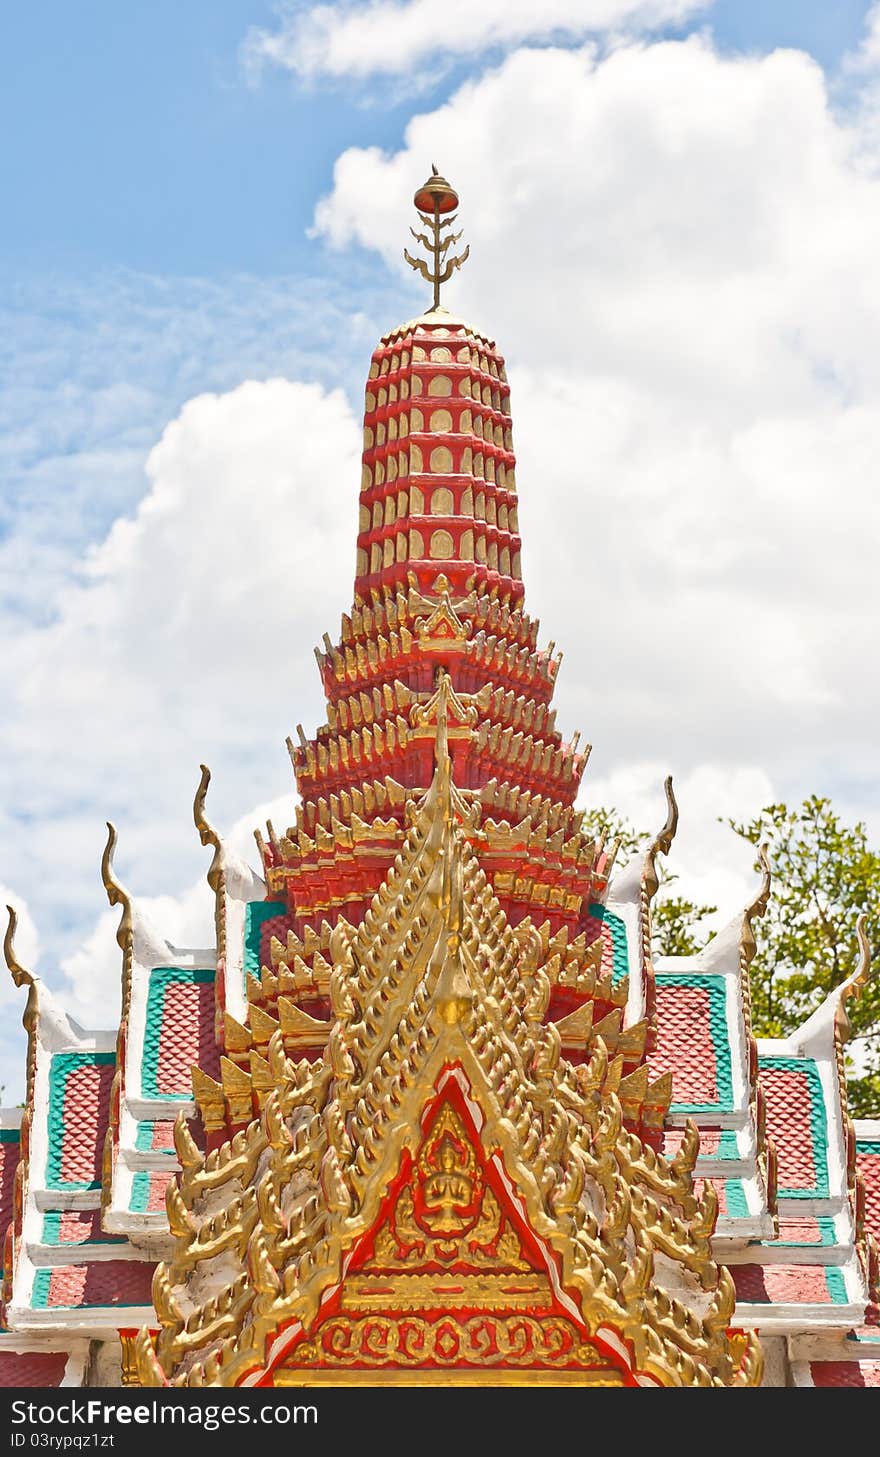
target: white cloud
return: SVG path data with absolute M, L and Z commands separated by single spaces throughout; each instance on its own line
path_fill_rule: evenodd
M 222 828 L 268 793 L 284 794 L 292 817 L 294 781 L 283 739 L 300 717 L 313 724 L 324 708 L 312 648 L 352 594 L 360 433 L 342 391 L 272 379 L 191 400 L 166 430 L 147 461 L 148 490 L 134 516 L 119 518 L 101 546 L 87 555 L 77 583 L 60 591 L 55 621 L 7 637 L 0 773 L 0 800 L 7 809 L 0 836 L 6 881 L 50 906 L 56 929 L 96 925 L 83 944 L 55 944 L 53 960 L 72 977 L 75 1014 L 108 1022 L 118 1001 L 119 963 L 98 870 L 108 815 L 119 825 L 119 873 L 137 896 L 167 895 L 203 873 L 204 857 L 189 813 L 200 761 L 213 766 L 212 814 Z M 160 901 L 163 934 L 184 936 L 188 911 Z
M 50 622 L 57 611 L 57 597 L 88 545 L 100 541 L 115 518 L 134 510 L 144 491 L 144 460 L 169 419 L 195 394 L 208 390 L 224 392 L 246 379 L 306 378 L 331 386 L 352 384 L 351 365 L 360 389 L 356 340 L 367 351 L 386 307 L 377 300 L 374 281 L 358 276 L 355 306 L 346 287 L 341 292 L 331 272 L 318 279 L 234 275 L 223 279 L 158 277 L 133 271 L 109 270 L 92 277 L 23 279 L 8 298 L 0 296 L 0 462 L 0 627 L 17 632 L 24 621 Z M 350 365 L 337 343 L 342 336 L 353 346 Z
M 683 21 L 708 8 L 712 0 L 546 0 L 539 6 L 528 0 L 398 0 L 357 0 L 351 3 L 280 6 L 278 29 L 252 28 L 243 46 L 245 66 L 255 75 L 265 63 L 281 66 L 303 79 L 410 75 L 429 64 L 441 62 L 521 45 L 525 42 L 576 41 L 601 33 L 648 31 Z
M 750 819 L 758 807 L 774 801 L 774 787 L 766 773 L 749 765 L 719 765 L 708 762 L 696 765 L 673 783 L 680 814 L 679 825 L 666 866 L 678 878 L 669 893 L 681 894 L 698 903 L 717 906 L 717 913 L 705 919 L 705 930 L 720 930 L 751 898 L 758 879 L 753 871 L 754 851 L 732 831 L 726 821 Z M 615 809 L 639 829 L 656 832 L 666 820 L 666 805 L 662 786 L 668 767 L 658 761 L 634 761 L 618 766 L 602 777 L 588 776 L 582 796 L 585 806 Z
M 863 37 L 857 49 L 846 58 L 847 69 L 854 73 L 880 70 L 880 3 L 876 2 L 870 6 L 865 16 Z
M 111 1026 L 118 1020 L 121 990 L 121 955 L 116 936 L 121 912 L 114 908 L 101 913 L 91 931 L 61 964 L 66 983 L 60 992 L 66 1006 L 86 1027 Z M 215 944 L 214 897 L 204 874 L 180 893 L 136 897 L 138 911 L 176 948 L 210 948 Z M 223 831 L 224 842 L 229 849 L 260 869 L 254 840 L 254 830 L 270 819 L 286 826 L 291 807 L 291 796 L 287 794 L 256 806 Z
M 834 785 L 841 770 L 867 794 L 876 779 L 877 684 L 862 672 L 876 644 L 878 608 L 871 584 L 880 522 L 875 463 L 880 426 L 880 186 L 852 161 L 860 137 L 831 113 L 823 73 L 808 56 L 791 50 L 751 59 L 721 58 L 704 38 L 621 48 L 599 62 L 590 51 L 521 51 L 432 113 L 412 118 L 399 152 L 351 148 L 337 161 L 333 191 L 317 208 L 316 227 L 337 248 L 360 242 L 400 269 L 401 223 L 430 156 L 459 187 L 471 258 L 448 291 L 450 307 L 499 335 L 510 364 L 528 602 L 569 655 L 559 682 L 560 722 L 579 721 L 596 744 L 595 769 L 651 754 L 679 773 L 704 760 L 762 765 L 787 793 Z
M 861 162 L 870 170 L 876 173 L 880 159 L 880 3 L 876 0 L 865 15 L 863 36 L 858 47 L 844 58 L 838 85 L 843 105 L 853 117 L 861 138 Z

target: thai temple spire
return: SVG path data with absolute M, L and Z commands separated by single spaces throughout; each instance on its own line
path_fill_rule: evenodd
M 440 306 L 440 287 L 467 258 L 469 250 L 454 258 L 447 251 L 462 235 L 440 232 L 452 224 L 459 197 L 447 181 L 435 173 L 415 195 L 415 204 L 434 237 L 413 233 L 433 254 L 433 269 L 404 250 L 407 261 L 434 285 L 434 300 L 429 312 L 385 335 L 372 356 L 365 400 L 362 481 L 355 590 L 355 603 L 411 586 L 432 593 L 438 574 L 446 576 L 452 597 L 494 587 L 500 599 L 516 604 L 522 597 L 515 473 L 507 380 L 503 360 L 494 343 Z
M 327 702 L 327 723 L 315 736 L 289 745 L 301 801 L 295 835 L 259 841 L 268 885 L 302 907 L 297 933 L 318 928 L 328 909 L 327 899 L 298 895 L 296 889 L 349 834 L 374 875 L 345 876 L 344 913 L 356 923 L 395 857 L 408 794 L 428 787 L 433 769 L 432 695 L 442 674 L 450 679 L 448 738 L 457 785 L 486 809 L 484 834 L 496 890 L 514 923 L 531 912 L 578 937 L 584 904 L 601 897 L 613 857 L 580 833 L 581 816 L 572 809 L 589 752 L 561 739 L 551 702 L 560 656 L 538 644 L 539 625 L 525 613 L 508 386 L 503 359 L 493 342 L 436 304 L 436 290 L 466 255 L 421 270 L 435 285 L 435 307 L 385 336 L 373 354 L 365 396 L 364 439 L 354 600 L 335 644 L 327 634 L 317 656 Z M 416 194 L 416 206 L 440 228 L 457 205 L 457 193 L 437 171 Z
M 205 811 L 210 773 L 203 765 L 192 812 L 215 902 L 216 945 L 180 949 L 153 928 L 114 873 L 112 825 L 101 867 L 109 902 L 120 908 L 122 1015 L 118 1033 L 87 1033 L 61 1014 L 14 955 L 12 918 L 4 949 L 15 982 L 28 988 L 28 1106 L 1 1115 L 0 1168 L 5 1243 L 0 1378 L 9 1384 L 256 1385 L 420 1384 L 702 1386 L 783 1385 L 879 1385 L 880 1119 L 851 1121 L 846 1096 L 846 1005 L 870 974 L 865 934 L 858 971 L 786 1040 L 755 1039 L 748 976 L 771 886 L 767 861 L 752 900 L 696 955 L 656 957 L 650 913 L 679 817 L 669 778 L 665 821 L 642 856 L 615 872 L 615 845 L 587 834 L 576 801 L 589 750 L 560 736 L 552 703 L 560 657 L 525 610 L 509 389 L 496 344 L 441 305 L 441 290 L 469 253 L 454 254 L 457 192 L 436 169 L 414 196 L 427 260 L 405 255 L 433 290 L 430 308 L 379 341 L 367 378 L 353 604 L 317 652 L 327 722 L 287 742 L 298 791 L 288 825 L 256 832 L 262 874 L 233 852 Z

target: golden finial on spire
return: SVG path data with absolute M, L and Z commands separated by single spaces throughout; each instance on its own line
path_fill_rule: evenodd
M 415 258 L 404 248 L 404 257 L 411 267 L 420 273 L 425 280 L 434 286 L 432 309 L 437 310 L 440 306 L 440 286 L 450 278 L 454 270 L 460 267 L 469 256 L 469 244 L 458 257 L 447 257 L 448 249 L 460 240 L 462 233 L 442 235 L 456 221 L 455 210 L 460 203 L 457 192 L 432 164 L 432 174 L 426 183 L 415 192 L 414 201 L 424 226 L 431 229 L 431 237 L 410 229 L 413 236 L 431 255 L 433 268 L 423 259 Z

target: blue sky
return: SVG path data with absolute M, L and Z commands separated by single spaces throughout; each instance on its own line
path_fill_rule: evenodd
M 0 305 L 6 338 L 0 364 L 34 383 L 24 398 L 10 390 L 1 423 L 8 432 L 55 409 L 58 387 L 82 390 L 83 412 L 43 454 L 38 443 L 20 459 L 14 455 L 0 495 L 0 533 L 34 490 L 33 465 L 50 476 L 44 488 L 50 514 L 58 494 L 76 493 L 76 514 L 63 523 L 67 548 L 99 539 L 101 531 L 140 493 L 143 452 L 176 407 L 201 388 L 221 388 L 250 375 L 292 369 L 329 382 L 319 343 L 279 310 L 268 319 L 254 300 L 260 338 L 221 335 L 208 346 L 207 296 L 213 284 L 243 296 L 273 280 L 294 295 L 312 289 L 342 301 L 356 291 L 378 318 L 394 297 L 383 262 L 372 253 L 333 252 L 311 229 L 315 205 L 331 189 L 334 161 L 349 146 L 398 149 L 412 114 L 433 109 L 500 56 L 501 49 L 437 67 L 441 80 L 432 87 L 420 72 L 416 90 L 374 79 L 299 80 L 280 67 L 264 66 L 255 84 L 243 63 L 242 46 L 251 30 L 277 25 L 279 7 L 254 0 L 157 0 L 148 6 L 44 2 L 4 8 L 0 24 L 0 126 L 5 225 L 0 232 Z M 709 25 L 721 50 L 762 53 L 780 45 L 801 47 L 833 75 L 863 33 L 868 0 L 839 0 L 831 6 L 808 0 L 715 0 L 682 24 L 659 26 L 652 36 L 680 36 Z M 92 492 L 69 483 L 78 452 L 92 445 L 114 442 L 111 477 Z M 132 395 L 120 414 L 90 421 L 87 402 L 111 385 Z M 198 356 L 186 340 L 167 337 L 167 303 L 178 317 L 190 317 L 204 351 Z M 347 387 L 357 392 L 359 361 L 335 360 Z M 19 585 L 11 595 L 33 613 L 51 610 Z M 128 470 L 115 452 L 128 452 Z
M 119 821 L 121 869 L 180 939 L 203 933 L 202 853 L 188 820 L 199 760 L 213 764 L 215 817 L 247 843 L 254 807 L 291 796 L 283 735 L 322 713 L 310 649 L 348 603 L 357 485 L 357 414 L 369 353 L 380 333 L 420 306 L 420 291 L 399 265 L 413 189 L 434 159 L 462 185 L 462 221 L 474 250 L 451 301 L 497 334 L 511 361 L 530 605 L 569 653 L 560 689 L 560 724 L 594 740 L 594 797 L 651 819 L 667 767 L 678 772 L 694 829 L 680 841 L 692 893 L 736 901 L 751 867 L 716 837 L 716 815 L 752 811 L 772 795 L 826 790 L 880 828 L 880 792 L 861 669 L 873 642 L 861 591 L 880 415 L 876 239 L 880 238 L 880 10 L 861 1 L 547 0 L 556 29 L 537 34 L 520 0 L 496 9 L 501 29 L 439 43 L 436 21 L 462 0 L 357 0 L 352 5 L 275 7 L 255 0 L 35 3 L 0 15 L 0 619 L 10 703 L 0 728 L 0 884 L 21 908 L 24 949 L 82 1016 L 112 1017 L 113 939 L 97 872 L 105 817 Z
M 391 105 L 371 87 L 299 85 L 278 69 L 264 72 L 259 85 L 247 85 L 239 59 L 240 44 L 251 27 L 272 26 L 275 8 L 257 0 L 153 0 L 149 5 L 35 0 L 31 5 L 5 5 L 0 23 L 0 110 L 5 224 L 0 235 L 0 260 L 12 279 L 120 266 L 174 277 L 232 272 L 278 273 L 322 267 L 322 246 L 306 236 L 314 203 L 329 188 L 335 156 L 350 144 L 397 147 L 414 104 L 411 97 Z M 716 0 L 703 14 L 722 47 L 750 51 L 797 45 L 831 71 L 860 40 L 868 0 Z M 459 65 L 418 96 L 419 110 L 451 92 L 471 67 Z M 661 33 L 680 34 L 690 26 L 666 26 Z
M 250 27 L 273 23 L 273 6 L 248 0 L 190 0 L 184 5 L 158 0 L 148 6 L 119 6 L 108 1 L 75 7 L 62 3 L 7 7 L 3 17 L 1 120 L 6 141 L 5 184 L 13 226 L 4 229 L 0 255 L 12 269 L 83 270 L 112 265 L 174 276 L 234 271 L 283 273 L 320 266 L 321 248 L 306 236 L 312 208 L 329 184 L 335 156 L 351 142 L 396 145 L 412 104 L 387 105 L 363 92 L 349 98 L 346 87 L 298 87 L 282 72 L 266 72 L 257 86 L 248 84 L 240 63 L 240 46 Z

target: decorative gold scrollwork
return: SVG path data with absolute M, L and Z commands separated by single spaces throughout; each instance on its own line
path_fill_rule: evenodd
M 502 1316 L 483 1314 L 462 1320 L 444 1316 L 432 1321 L 416 1316 L 392 1317 L 378 1315 L 349 1320 L 338 1316 L 325 1322 L 315 1336 L 300 1343 L 285 1364 L 287 1370 L 308 1367 L 392 1366 L 397 1367 L 532 1366 L 582 1369 L 604 1365 L 603 1355 L 571 1323 L 556 1315 L 541 1319 L 525 1314 Z

